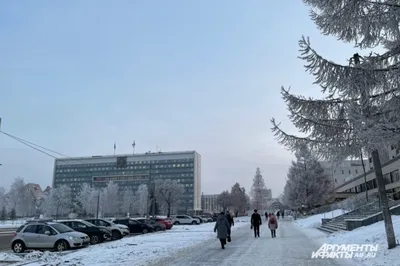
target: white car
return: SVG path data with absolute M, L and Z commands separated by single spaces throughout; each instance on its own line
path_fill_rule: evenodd
M 172 222 L 174 225 L 185 224 L 199 224 L 198 220 L 191 217 L 187 215 L 175 215 L 173 216 L 172 217 Z
M 108 229 L 111 233 L 111 238 L 115 240 L 116 239 L 120 239 L 125 236 L 129 234 L 129 229 L 126 229 L 122 228 L 118 225 L 112 222 L 108 221 L 104 219 L 87 219 L 86 221 L 91 223 L 97 226 L 103 227 Z

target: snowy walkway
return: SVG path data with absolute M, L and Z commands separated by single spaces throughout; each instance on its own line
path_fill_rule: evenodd
M 164 259 L 157 264 L 151 266 L 212 266 L 216 265 L 221 266 L 254 266 L 277 265 L 291 265 L 308 266 L 313 265 L 317 266 L 336 265 L 345 265 L 343 260 L 311 259 L 312 252 L 318 250 L 321 245 L 311 242 L 309 238 L 301 231 L 290 221 L 285 221 L 279 220 L 279 227 L 276 238 L 272 239 L 266 225 L 262 225 L 260 231 L 261 231 L 260 238 L 254 238 L 253 231 L 248 228 L 242 228 L 232 234 L 232 242 L 228 244 L 223 251 L 220 247 L 219 241 L 216 239 L 178 253 L 174 258 Z

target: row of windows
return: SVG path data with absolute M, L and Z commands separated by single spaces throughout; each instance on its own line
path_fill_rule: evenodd
M 358 169 L 355 169 L 354 173 L 355 171 L 355 174 L 358 174 Z M 353 172 L 350 170 L 348 170 L 348 174 L 351 174 Z M 340 171 L 342 172 L 340 173 L 345 174 L 345 171 L 343 170 Z M 336 173 L 336 170 L 334 170 L 334 173 Z
M 56 181 L 74 181 L 91 180 L 93 176 L 92 174 L 80 174 L 80 176 L 72 175 L 70 176 L 62 174 L 58 174 L 57 176 L 56 174 Z M 174 178 L 174 179 L 178 178 L 182 178 L 186 180 L 190 180 L 193 179 L 194 174 L 192 173 L 182 173 L 178 174 L 151 174 L 151 177 L 157 179 L 159 178 L 163 179 L 167 179 Z M 118 172 L 113 175 L 110 173 L 105 173 L 101 174 L 100 172 L 99 176 L 108 176 L 106 177 L 113 176 L 118 176 Z M 139 173 L 129 172 L 125 172 L 127 173 L 122 173 L 122 175 L 134 175 Z M 146 178 L 148 177 L 144 177 L 142 178 Z
M 122 169 L 120 170 L 131 169 L 153 169 L 174 168 L 193 168 L 195 164 L 191 163 L 187 163 L 185 164 L 177 164 L 157 165 L 152 166 L 148 165 L 134 166 L 129 166 Z M 94 171 L 105 171 L 114 170 L 118 170 L 121 168 L 113 167 L 101 167 L 97 168 L 97 167 L 93 168 L 80 167 L 76 168 L 68 168 L 64 169 L 62 168 L 58 168 L 56 169 L 56 173 L 70 172 L 87 171 L 93 172 Z
M 377 183 L 376 179 L 374 179 L 367 182 L 367 188 L 365 184 L 365 183 L 358 185 L 352 188 L 345 191 L 346 192 L 359 193 L 367 191 L 365 190 L 370 190 L 376 188 L 377 188 Z M 400 181 L 400 175 L 399 170 L 396 170 L 392 172 L 384 175 L 385 184 L 388 184 L 398 182 Z
M 183 163 L 183 164 L 187 163 L 194 162 L 194 159 L 179 159 L 177 160 L 163 160 L 143 161 L 139 161 L 127 162 L 128 165 L 136 165 L 140 164 L 141 165 L 145 164 L 152 165 L 171 163 Z M 94 167 L 98 166 L 102 167 L 107 166 L 115 166 L 117 162 L 113 163 L 103 163 L 83 164 L 62 164 L 62 161 L 60 161 L 60 165 L 55 166 L 58 168 L 65 168 Z
M 56 173 L 56 178 L 72 178 L 78 176 L 82 176 L 86 177 L 91 176 L 106 176 L 127 175 L 139 175 L 143 174 L 148 175 L 149 171 L 123 171 L 119 172 L 90 172 L 68 173 Z M 193 171 L 186 171 L 184 172 L 180 170 L 174 170 L 176 169 L 172 170 L 155 170 L 150 172 L 151 176 L 168 176 L 168 173 L 173 175 L 171 176 L 193 177 L 194 175 Z

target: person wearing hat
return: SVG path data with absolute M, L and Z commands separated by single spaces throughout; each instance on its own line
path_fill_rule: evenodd
M 217 237 L 220 241 L 222 250 L 223 249 L 225 249 L 225 245 L 227 244 L 227 239 L 230 237 L 231 231 L 230 225 L 223 211 L 218 216 L 216 223 L 215 222 L 214 232 L 217 232 Z

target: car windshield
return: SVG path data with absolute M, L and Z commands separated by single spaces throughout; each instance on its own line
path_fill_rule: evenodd
M 60 233 L 62 233 L 73 232 L 74 230 L 67 226 L 63 224 L 52 224 L 51 226 L 57 231 Z

